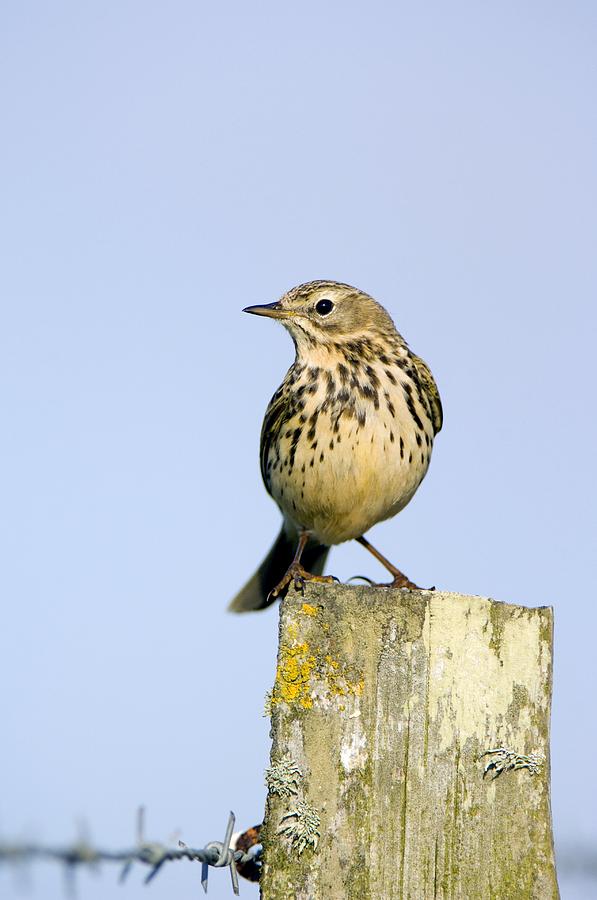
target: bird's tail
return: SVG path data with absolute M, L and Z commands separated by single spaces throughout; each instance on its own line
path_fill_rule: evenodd
M 255 573 L 229 604 L 228 611 L 237 612 L 255 611 L 265 608 L 273 601 L 268 599 L 271 590 L 281 581 L 292 561 L 296 548 L 296 540 L 289 536 L 283 527 L 269 552 Z M 304 550 L 301 562 L 305 569 L 312 574 L 318 575 L 322 574 L 323 569 L 329 548 L 316 542 L 309 542 Z

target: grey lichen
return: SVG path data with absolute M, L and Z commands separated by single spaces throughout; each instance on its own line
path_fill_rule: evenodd
M 484 768 L 483 777 L 491 773 L 492 780 L 498 777 L 503 772 L 522 769 L 527 769 L 531 775 L 537 775 L 540 773 L 546 758 L 540 753 L 522 754 L 505 747 L 498 747 L 486 751 L 481 758 L 488 756 L 494 757 L 488 761 Z
M 277 833 L 286 835 L 289 839 L 292 847 L 300 854 L 308 847 L 317 848 L 320 834 L 320 817 L 316 810 L 304 799 L 298 799 L 295 804 L 281 819 Z
M 269 792 L 285 798 L 298 794 L 299 783 L 303 776 L 301 771 L 298 766 L 292 759 L 289 753 L 285 753 L 265 771 L 265 776 L 266 784 Z

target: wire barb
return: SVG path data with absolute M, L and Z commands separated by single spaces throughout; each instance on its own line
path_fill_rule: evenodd
M 215 867 L 229 866 L 231 875 L 232 888 L 235 895 L 239 895 L 239 888 L 238 875 L 236 867 L 236 854 L 230 847 L 235 821 L 235 814 L 231 811 L 230 813 L 225 835 L 223 842 L 214 841 L 205 846 L 206 851 L 212 850 L 217 852 L 218 856 L 215 862 L 210 863 L 205 860 L 202 864 L 202 873 L 201 882 L 205 893 L 207 893 L 208 887 L 208 867 L 210 864 Z

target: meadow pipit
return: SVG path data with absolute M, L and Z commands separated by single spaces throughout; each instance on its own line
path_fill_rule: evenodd
M 291 289 L 276 303 L 248 307 L 243 311 L 280 320 L 290 333 L 296 348 L 295 361 L 267 408 L 261 435 L 261 472 L 266 487 L 285 517 L 281 532 L 261 566 L 229 606 L 237 612 L 263 608 L 283 591 L 291 581 L 326 580 L 321 574 L 329 547 L 354 538 L 371 551 L 393 576 L 392 587 L 417 587 L 370 544 L 364 535 L 373 525 L 396 514 L 410 501 L 428 469 L 434 437 L 442 427 L 442 407 L 437 387 L 427 364 L 410 350 L 386 310 L 370 296 L 349 285 L 331 281 L 314 281 Z

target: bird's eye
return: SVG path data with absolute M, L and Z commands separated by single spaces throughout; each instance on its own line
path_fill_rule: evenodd
M 320 300 L 316 303 L 315 308 L 316 312 L 321 316 L 326 316 L 333 310 L 334 306 L 333 302 L 330 300 L 326 298 Z

